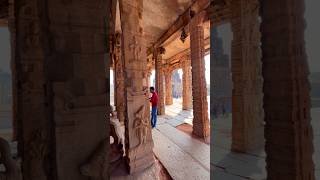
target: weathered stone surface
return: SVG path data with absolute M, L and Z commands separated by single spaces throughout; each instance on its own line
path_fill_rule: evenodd
M 125 105 L 124 92 L 125 88 L 124 75 L 124 67 L 123 58 L 121 58 L 121 34 L 117 33 L 115 36 L 114 41 L 115 41 L 113 45 L 114 46 L 113 53 L 113 60 L 115 76 L 114 75 L 115 81 L 115 103 L 116 107 L 117 115 L 120 121 L 120 122 L 124 123 L 125 119 Z
M 141 1 L 120 0 L 120 4 L 122 35 L 122 46 L 125 71 L 125 81 L 126 83 L 125 88 L 126 118 L 126 134 L 127 150 L 126 154 L 129 167 L 130 174 L 138 172 L 151 166 L 154 162 L 152 149 L 153 147 L 153 142 L 151 133 L 150 114 L 148 91 L 147 83 L 148 79 L 146 75 L 148 71 L 147 66 L 146 47 L 144 39 L 144 34 L 142 26 L 143 2 Z
M 164 70 L 162 60 L 162 56 L 165 52 L 165 49 L 162 47 L 160 47 L 156 49 L 154 53 L 154 57 L 153 57 L 155 61 L 156 84 L 155 89 L 158 94 L 158 107 L 157 111 L 158 115 L 164 115 L 165 113 L 165 103 L 164 78 Z
M 165 105 L 169 105 L 173 104 L 172 87 L 172 70 L 167 67 L 167 68 L 164 74 L 165 78 Z
M 233 85 L 232 98 L 232 115 L 233 119 L 232 132 L 232 150 L 243 152 L 257 148 L 262 146 L 263 142 L 263 120 L 262 83 L 263 83 L 261 71 L 261 54 L 259 46 L 260 41 L 259 22 L 258 15 L 259 17 L 259 3 L 255 0 L 243 0 L 232 3 L 232 10 L 233 16 L 231 23 L 233 33 L 232 50 L 232 59 L 231 64 Z
M 183 75 L 182 80 L 183 88 L 182 97 L 183 101 L 182 102 L 183 104 L 182 109 L 184 110 L 188 110 L 192 108 L 192 79 L 191 64 L 191 60 L 189 55 L 188 57 L 183 60 L 182 63 L 182 67 Z
M 210 131 L 209 126 L 208 112 L 207 95 L 206 82 L 205 78 L 204 45 L 204 31 L 202 26 L 203 20 L 203 14 L 199 14 L 191 20 L 190 36 L 191 46 L 191 55 L 192 77 L 192 83 L 193 105 L 193 112 L 194 116 L 193 123 L 193 133 L 200 137 L 205 137 L 209 136 Z
M 266 159 L 267 165 L 268 179 L 272 180 L 281 179 L 288 179 L 311 180 L 315 180 L 314 165 L 312 158 L 313 150 L 313 132 L 310 122 L 310 97 L 309 92 L 310 88 L 308 78 L 308 67 L 305 47 L 304 36 L 305 21 L 303 16 L 304 12 L 304 0 L 290 0 L 281 3 L 275 0 L 269 0 L 267 1 L 262 1 L 262 24 L 261 28 L 262 34 L 263 70 L 264 86 L 263 90 L 264 94 L 265 126 L 265 132 L 266 144 L 265 148 L 267 156 Z

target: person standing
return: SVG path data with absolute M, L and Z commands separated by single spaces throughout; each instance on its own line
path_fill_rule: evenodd
M 150 91 L 152 94 L 151 99 L 150 97 L 151 106 L 152 104 L 151 119 L 151 125 L 153 129 L 156 125 L 157 119 L 157 111 L 158 97 L 157 93 L 155 91 L 154 87 L 150 87 Z

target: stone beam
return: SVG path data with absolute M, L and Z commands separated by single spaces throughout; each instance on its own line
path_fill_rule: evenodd
M 189 8 L 181 15 L 178 18 L 170 28 L 155 42 L 154 47 L 159 47 L 169 39 L 175 39 L 179 37 L 180 36 L 180 32 L 179 31 L 184 27 L 189 24 L 191 17 L 191 13 L 193 17 L 194 16 L 201 12 L 209 7 L 210 1 L 208 0 L 197 0 L 192 4 L 190 8 Z M 149 50 L 148 52 L 152 53 L 150 52 L 153 52 Z
M 190 48 L 189 48 L 187 49 L 186 49 L 180 52 L 166 60 L 167 64 L 171 65 L 177 62 L 179 62 L 179 64 L 181 60 L 185 58 L 190 55 Z M 210 37 L 209 37 L 205 39 L 204 42 L 205 55 L 210 54 Z

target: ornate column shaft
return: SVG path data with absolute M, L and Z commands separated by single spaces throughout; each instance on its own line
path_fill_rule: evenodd
M 185 110 L 190 110 L 192 107 L 192 79 L 191 64 L 191 60 L 189 56 L 186 59 L 182 60 L 182 69 L 183 73 L 182 78 L 183 90 L 182 95 L 183 93 L 182 105 L 182 109 Z
M 165 52 L 165 49 L 162 47 L 160 47 L 156 49 L 154 53 L 155 65 L 155 73 L 156 81 L 155 88 L 158 94 L 158 105 L 157 114 L 160 115 L 164 115 L 165 113 L 165 101 L 164 82 L 164 75 L 162 61 L 162 56 Z
M 193 134 L 194 134 L 200 137 L 206 137 L 210 134 L 209 125 L 208 113 L 207 92 L 205 74 L 204 48 L 204 30 L 202 25 L 203 17 L 201 13 L 195 17 L 191 20 L 190 33 L 191 54 L 192 76 L 192 83 L 193 105 L 193 112 L 194 116 L 193 121 Z
M 165 104 L 167 105 L 171 105 L 173 104 L 172 89 L 172 70 L 170 69 L 166 69 L 165 72 L 165 88 L 166 86 L 165 93 Z
M 232 5 L 232 16 L 231 24 L 233 33 L 231 65 L 233 86 L 232 97 L 232 151 L 245 152 L 249 150 L 253 150 L 258 148 L 262 148 L 263 144 L 263 128 L 262 87 L 261 60 L 259 22 L 258 15 L 259 17 L 259 5 L 257 0 L 248 0 L 250 1 L 241 0 L 239 1 L 235 1 Z
M 147 86 L 147 59 L 145 39 L 142 23 L 143 11 L 143 1 L 120 0 L 121 25 L 122 27 L 122 49 L 123 51 L 122 56 L 124 64 L 125 78 L 125 89 L 126 117 L 127 117 L 125 125 L 126 129 L 127 155 L 127 160 L 129 167 L 130 173 L 134 173 L 150 167 L 154 163 L 153 150 L 153 144 L 150 121 L 150 112 L 149 108 L 150 104 L 149 99 L 149 90 Z
M 124 76 L 123 65 L 124 65 L 123 60 L 123 58 L 121 58 L 121 34 L 117 33 L 115 36 L 114 58 L 114 71 L 115 77 L 114 75 L 115 82 L 114 80 L 115 90 L 114 92 L 115 96 L 115 103 L 118 119 L 119 117 L 119 121 L 123 123 L 125 120 L 125 92 L 124 94 L 125 90 Z
M 287 0 L 280 3 L 276 0 L 269 0 L 267 1 L 261 1 L 262 11 L 262 23 L 261 30 L 262 34 L 263 68 L 264 86 L 263 90 L 264 94 L 265 126 L 265 134 L 266 144 L 265 148 L 267 156 L 266 160 L 267 164 L 268 179 L 272 180 L 281 179 L 308 180 L 315 180 L 314 164 L 312 159 L 313 149 L 313 131 L 310 122 L 310 97 L 309 93 L 310 87 L 308 79 L 309 72 L 305 47 L 304 32 L 305 27 L 304 12 L 305 9 L 304 0 Z

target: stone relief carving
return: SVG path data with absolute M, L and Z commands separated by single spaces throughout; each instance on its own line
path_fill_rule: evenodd
M 133 57 L 131 58 L 131 62 L 134 61 L 138 60 L 141 52 L 142 51 L 141 47 L 138 42 L 136 36 L 133 36 L 133 38 L 132 42 L 129 46 L 129 48 L 133 53 Z
M 31 137 L 28 142 L 27 145 L 26 149 L 28 150 L 28 157 L 31 159 L 28 159 L 30 164 L 31 172 L 32 172 L 31 177 L 35 177 L 39 178 L 41 177 L 45 178 L 46 176 L 45 171 L 44 173 L 43 161 L 47 155 L 48 153 L 48 149 L 46 145 L 48 140 L 48 138 L 44 131 L 39 129 L 37 130 L 36 130 L 32 133 Z
M 146 106 L 142 105 L 135 114 L 134 127 L 134 129 L 138 138 L 139 138 L 139 142 L 138 146 L 142 145 L 142 144 L 146 143 L 147 139 L 146 140 L 149 126 L 149 124 L 148 120 L 145 116 L 145 107 Z
M 22 175 L 19 166 L 18 166 L 16 161 L 14 160 L 13 159 L 11 155 L 10 146 L 8 142 L 2 138 L 0 136 L 0 164 L 3 164 L 4 168 L 5 166 L 5 170 L 4 172 L 0 172 L 0 180 L 22 180 Z
M 109 139 L 104 139 L 106 140 L 103 140 L 88 162 L 83 165 L 80 167 L 80 171 L 82 175 L 90 177 L 91 180 L 107 180 L 109 179 L 108 170 L 108 154 L 106 153 L 108 149 L 109 143 L 110 142 Z

